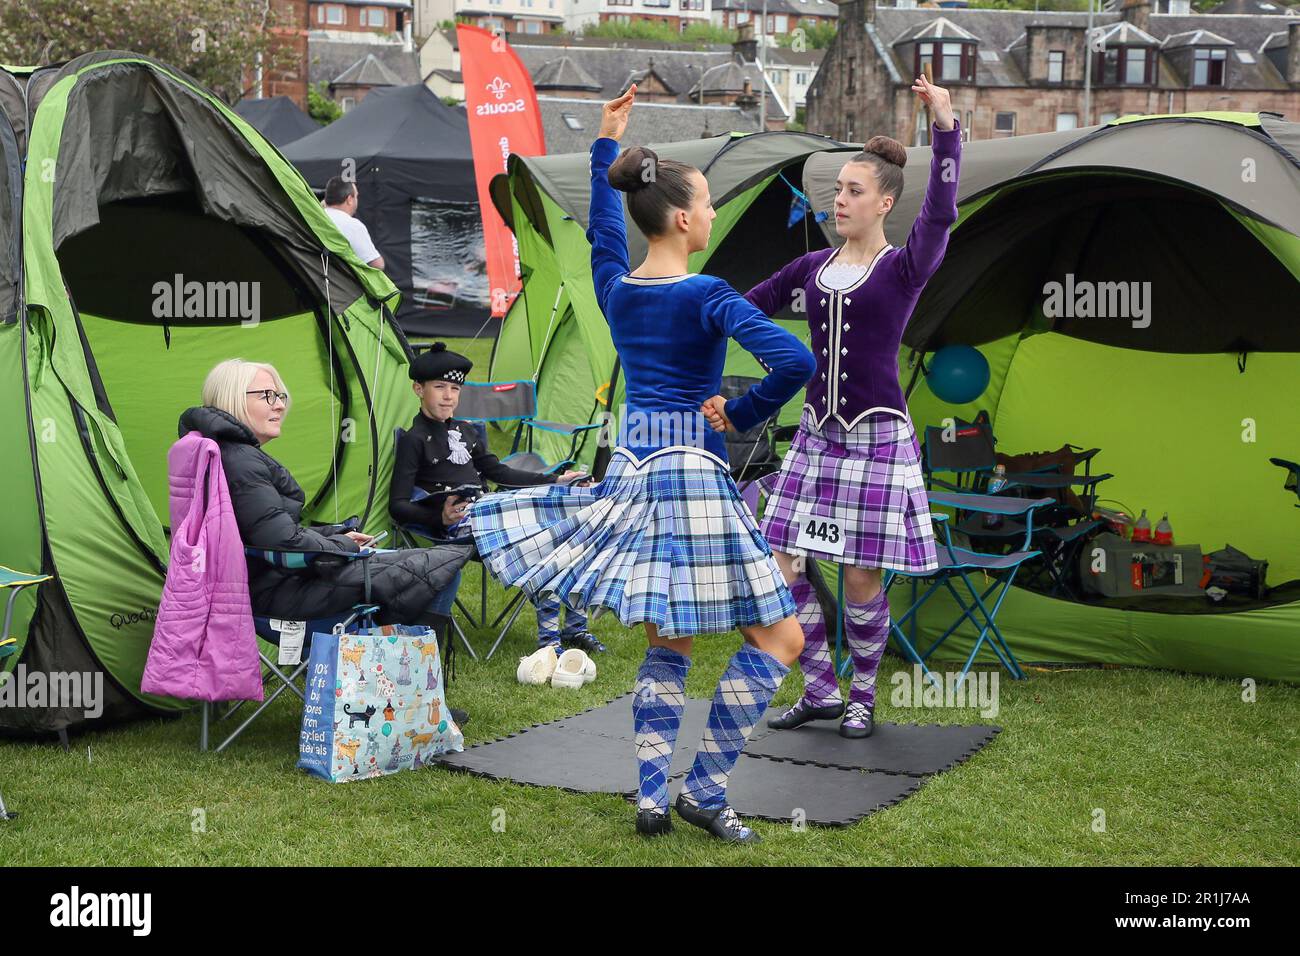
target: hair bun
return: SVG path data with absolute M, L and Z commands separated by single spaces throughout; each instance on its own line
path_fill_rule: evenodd
M 653 170 L 660 159 L 653 150 L 644 146 L 635 146 L 627 149 L 614 161 L 607 174 L 610 185 L 621 191 L 633 193 L 645 188 L 653 182 L 653 175 L 647 179 L 643 172 L 648 168 Z
M 905 166 L 906 160 L 906 151 L 902 144 L 896 140 L 882 135 L 872 137 L 864 146 L 863 151 L 877 155 L 886 161 L 901 168 Z

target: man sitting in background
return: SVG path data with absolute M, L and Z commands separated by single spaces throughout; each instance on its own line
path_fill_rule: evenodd
M 355 184 L 338 177 L 333 177 L 326 184 L 324 200 L 325 211 L 349 242 L 355 254 L 369 266 L 379 269 L 384 269 L 384 260 L 374 245 L 365 225 L 355 217 L 359 199 L 359 192 Z

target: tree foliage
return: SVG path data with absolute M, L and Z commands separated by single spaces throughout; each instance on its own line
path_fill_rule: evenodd
M 182 70 L 230 104 L 239 100 L 249 89 L 260 54 L 263 71 L 301 69 L 290 46 L 280 43 L 275 31 L 286 18 L 270 0 L 26 0 L 6 0 L 0 7 L 0 62 L 30 65 L 58 63 L 95 50 L 121 50 L 148 55 Z

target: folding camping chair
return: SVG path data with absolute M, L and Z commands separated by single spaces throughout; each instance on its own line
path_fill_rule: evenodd
M 582 445 L 592 432 L 601 428 L 604 423 L 568 424 L 536 419 L 536 384 L 531 379 L 499 382 L 466 382 L 462 383 L 456 417 L 480 426 L 482 439 L 487 443 L 487 423 L 516 423 L 511 450 L 501 461 L 514 468 L 544 474 L 553 474 L 564 470 L 576 462 Z M 487 568 L 480 562 L 480 607 L 477 622 L 458 598 L 456 603 L 472 627 L 489 626 L 500 629 L 483 660 L 490 660 L 526 605 L 526 595 L 520 590 L 511 596 L 504 607 L 488 625 Z M 564 458 L 551 465 L 535 447 L 534 434 L 537 429 L 569 439 L 568 451 Z M 469 643 L 457 624 L 456 628 L 467 647 Z M 411 529 L 396 529 L 409 538 Z M 478 660 L 478 655 L 470 648 L 471 657 Z M 437 541 L 429 534 L 420 534 L 426 538 Z M 502 489 L 511 487 L 497 484 Z
M 779 426 L 774 416 L 744 432 L 729 431 L 724 434 L 732 477 L 742 494 L 748 484 L 778 472 L 783 458 L 777 451 L 777 442 L 790 442 L 797 432 L 797 426 Z M 719 392 L 727 401 L 742 396 L 753 386 L 760 382 L 759 378 L 729 375 L 722 378 Z
M 260 649 L 258 653 L 263 669 L 263 683 L 272 678 L 280 683 L 246 719 L 214 749 L 220 753 L 238 737 L 286 690 L 290 690 L 305 703 L 306 686 L 303 676 L 308 668 L 311 636 L 316 633 L 351 633 L 364 626 L 373 626 L 373 616 L 380 608 L 370 603 L 369 565 L 365 563 L 371 553 L 334 553 L 330 557 L 362 561 L 366 572 L 363 601 L 348 611 L 299 622 L 304 626 L 304 641 L 299 663 L 287 674 L 278 663 L 274 662 Z M 247 556 L 270 563 L 278 567 L 298 569 L 305 568 L 323 555 L 319 552 L 290 551 L 244 548 Z M 253 615 L 254 627 L 259 638 L 279 647 L 283 620 Z M 206 701 L 201 706 L 200 751 L 209 751 L 210 727 L 213 721 L 213 704 Z M 217 717 L 219 723 L 234 716 L 248 701 L 240 701 Z
M 581 447 L 592 432 L 601 428 L 603 423 L 569 424 L 537 419 L 536 383 L 530 380 L 497 382 L 466 382 L 462 384 L 456 418 L 485 423 L 517 422 L 511 448 L 503 462 L 517 468 L 548 474 L 566 469 L 577 461 Z M 535 433 L 539 430 L 569 439 L 569 449 L 564 458 L 550 465 L 535 448 Z
M 1032 499 L 964 493 L 930 492 L 928 496 L 936 528 L 942 530 L 942 543 L 938 548 L 939 569 L 921 572 L 888 571 L 882 586 L 887 590 L 901 577 L 913 580 L 913 600 L 907 611 L 897 618 L 891 618 L 890 629 L 899 645 L 914 662 L 920 665 L 926 677 L 942 687 L 942 682 L 927 668 L 926 661 L 967 618 L 979 629 L 977 640 L 961 671 L 957 686 L 963 682 L 981 647 L 987 643 L 1015 680 L 1026 678 L 996 623 L 996 616 L 1020 566 L 1040 553 L 1029 548 L 1034 532 L 1034 511 L 1054 504 L 1051 498 Z M 940 507 L 954 508 L 961 512 L 998 514 L 1005 519 L 1024 516 L 1024 537 L 1018 548 L 1007 554 L 991 554 L 960 548 L 953 544 L 948 514 L 935 510 Z M 962 611 L 955 622 L 923 653 L 916 651 L 917 615 L 925 603 L 941 588 L 946 588 Z M 968 575 L 979 571 L 993 582 L 981 593 Z M 958 578 L 964 583 L 973 602 L 968 605 L 952 583 Z M 932 582 L 918 599 L 916 592 L 916 581 L 927 578 Z M 912 633 L 909 639 L 903 628 L 910 620 Z M 990 609 L 985 602 L 996 592 L 996 598 Z M 983 617 L 983 625 L 975 616 L 976 610 Z
M 1114 475 L 1090 473 L 1091 462 L 1101 449 L 1093 448 L 1075 455 L 1075 460 L 1084 464 L 1085 473 L 1081 476 L 1064 474 L 1054 467 L 1034 472 L 1008 472 L 1000 495 L 1057 494 L 1078 487 L 1082 511 L 1055 499 L 1039 518 L 1034 543 L 1042 555 L 1031 568 L 1031 584 L 1045 583 L 1051 594 L 1076 597 L 1070 578 L 1076 572 L 1078 552 L 1103 522 L 1089 517 L 1097 499 L 1096 486 Z M 922 463 L 928 489 L 937 486 L 959 493 L 985 493 L 996 466 L 995 439 L 986 412 L 981 411 L 972 423 L 957 419 L 951 430 L 932 426 L 926 428 Z M 1014 541 L 1025 532 L 1024 524 L 1003 516 L 995 529 L 986 526 L 983 514 L 959 513 L 953 530 L 985 548 L 1001 551 L 1014 547 Z M 941 480 L 935 472 L 953 473 L 954 481 Z
M 0 566 L 0 590 L 8 590 L 3 623 L 3 629 L 0 633 L 0 661 L 17 653 L 17 639 L 10 636 L 15 605 L 18 595 L 24 588 L 38 584 L 51 579 L 50 575 L 33 575 Z M 0 821 L 15 819 L 18 814 L 7 810 L 2 794 L 0 794 Z

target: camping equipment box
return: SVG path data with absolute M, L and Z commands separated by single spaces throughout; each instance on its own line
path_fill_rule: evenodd
M 1141 542 L 1135 543 L 1111 533 L 1102 533 L 1080 552 L 1079 569 L 1082 588 L 1086 592 L 1107 597 L 1125 597 L 1139 595 L 1194 595 L 1201 592 L 1199 584 L 1202 574 L 1202 554 L 1198 545 L 1168 546 Z

